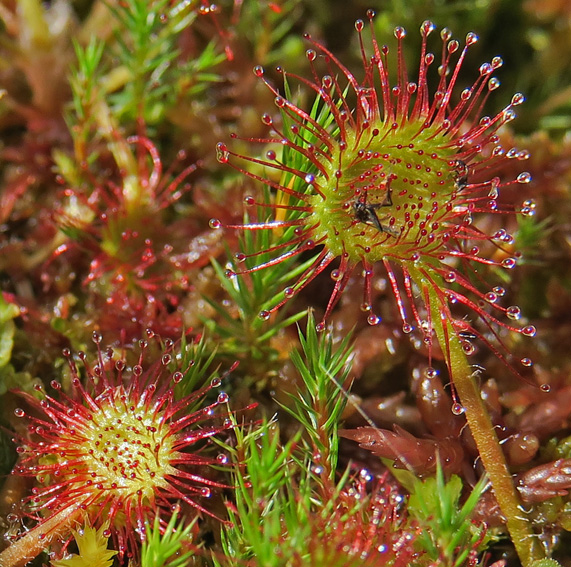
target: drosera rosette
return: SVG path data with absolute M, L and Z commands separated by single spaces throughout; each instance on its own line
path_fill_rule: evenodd
M 112 538 L 120 558 L 138 556 L 138 544 L 145 539 L 145 526 L 158 516 L 161 527 L 166 527 L 173 503 L 184 506 L 202 518 L 209 517 L 226 522 L 215 513 L 216 505 L 209 502 L 215 491 L 230 488 L 215 470 L 229 463 L 225 455 L 212 456 L 204 452 L 211 438 L 233 428 L 225 392 L 212 395 L 223 378 L 235 368 L 236 364 L 220 377 L 213 378 L 209 384 L 179 399 L 175 398 L 175 386 L 184 381 L 186 368 L 172 369 L 177 359 L 173 341 L 165 338 L 163 352 L 156 361 L 144 368 L 144 357 L 149 341 L 140 341 L 139 361 L 131 366 L 111 348 L 101 351 L 101 335 L 93 333 L 99 355 L 93 367 L 83 352 L 78 353 L 83 370 L 78 368 L 69 350 L 64 351 L 71 374 L 71 393 L 65 393 L 59 382 L 51 382 L 52 395 L 38 388 L 42 396 L 41 403 L 28 394 L 23 396 L 32 410 L 15 409 L 16 416 L 28 421 L 29 438 L 19 440 L 20 459 L 13 474 L 36 478 L 38 484 L 24 501 L 29 516 L 39 523 L 0 554 L 0 563 L 5 567 L 23 565 L 52 544 L 56 554 L 61 552 L 58 540 L 69 542 L 72 528 L 78 523 L 88 522 L 95 530 L 108 523 L 102 535 Z
M 388 473 L 375 478 L 366 470 L 362 470 L 354 479 L 345 478 L 331 492 L 329 500 L 323 503 L 322 508 L 307 513 L 307 518 L 300 519 L 300 523 L 305 523 L 307 547 L 297 544 L 301 549 L 288 549 L 289 542 L 280 542 L 275 546 L 283 555 L 292 557 L 290 564 L 295 567 L 307 565 L 330 565 L 336 567 L 347 567 L 355 565 L 366 567 L 372 566 L 400 567 L 425 564 L 425 554 L 418 544 L 419 527 L 407 514 L 405 498 L 390 481 Z M 294 534 L 290 533 L 285 536 L 295 540 Z
M 429 37 L 436 27 L 428 20 L 420 26 L 422 40 L 416 81 L 409 78 L 404 56 L 405 29 L 394 28 L 397 43 L 396 66 L 390 60 L 388 46 L 378 44 L 373 27 L 373 11 L 367 12 L 372 35 L 368 48 L 364 38 L 365 22 L 357 20 L 364 77 L 360 80 L 323 45 L 307 36 L 312 48 L 306 52 L 311 68 L 312 80 L 279 69 L 285 79 L 283 94 L 265 79 L 263 67 L 253 69 L 273 94 L 281 115 L 280 125 L 267 113 L 261 117 L 270 130 L 268 137 L 244 139 L 267 147 L 265 159 L 235 151 L 222 141 L 217 147 L 218 159 L 269 187 L 273 194 L 269 200 L 246 195 L 245 202 L 259 217 L 238 226 L 211 219 L 211 227 L 246 231 L 268 231 L 274 244 L 252 254 L 237 253 L 229 277 L 271 268 L 301 254 L 306 258 L 315 250 L 312 265 L 259 316 L 267 318 L 331 265 L 334 286 L 318 329 L 322 330 L 357 266 L 362 266 L 363 290 L 362 308 L 372 326 L 381 323 L 372 300 L 376 264 L 383 264 L 406 333 L 418 332 L 427 348 L 431 373 L 434 341 L 438 342 L 453 382 L 454 412 L 465 414 L 524 566 L 543 554 L 527 520 L 520 513 L 520 503 L 491 422 L 478 390 L 468 356 L 475 350 L 471 340 L 484 341 L 515 375 L 519 370 L 502 338 L 504 331 L 534 337 L 536 328 L 521 322 L 520 308 L 500 304 L 505 291 L 501 286 L 491 287 L 483 268 L 512 270 L 518 257 L 508 251 L 514 238 L 502 227 L 489 234 L 478 226 L 478 217 L 505 214 L 533 215 L 535 206 L 530 199 L 517 208 L 501 200 L 501 190 L 530 183 L 531 175 L 524 171 L 505 181 L 500 176 L 504 168 L 530 156 L 526 150 L 502 148 L 499 130 L 515 118 L 515 108 L 525 100 L 520 92 L 495 116 L 482 115 L 488 97 L 500 84 L 494 73 L 503 63 L 499 56 L 480 66 L 478 76 L 471 86 L 460 90 L 459 75 L 469 49 L 478 39 L 475 33 L 468 33 L 463 48 L 447 28 L 441 30 L 442 52 L 434 94 L 429 83 L 436 57 L 428 51 Z M 292 79 L 316 94 L 309 112 L 292 102 L 290 83 Z M 532 364 L 526 356 L 520 362 L 526 367 Z M 467 315 L 477 316 L 479 323 L 469 321 Z M 317 69 L 323 63 L 325 75 Z
M 220 240 L 200 222 L 176 219 L 174 205 L 192 189 L 188 177 L 199 167 L 197 163 L 185 164 L 187 153 L 181 150 L 169 168 L 164 167 L 158 148 L 149 138 L 139 135 L 122 139 L 117 134 L 116 146 L 120 147 L 128 166 L 120 169 L 116 178 L 102 179 L 88 171 L 83 172 L 90 182 L 79 186 L 71 184 L 63 190 L 62 203 L 55 215 L 56 222 L 67 238 L 44 265 L 42 277 L 46 287 L 55 286 L 61 271 L 69 268 L 70 262 L 82 267 L 75 268 L 87 293 L 86 312 L 96 312 L 99 326 L 105 334 L 117 328 L 117 306 L 122 314 L 120 328 L 132 336 L 139 336 L 148 325 L 157 328 L 157 321 L 162 322 L 161 335 L 177 337 L 183 326 L 182 302 L 191 285 L 190 272 L 207 264 L 211 256 L 223 250 Z M 89 261 L 88 269 L 82 266 L 87 257 Z M 115 156 L 118 168 L 122 162 Z
M 428 37 L 436 26 L 427 20 L 421 27 L 422 43 L 417 83 L 409 80 L 403 54 L 404 29 L 394 29 L 398 41 L 397 84 L 391 87 L 388 46 L 379 46 L 373 32 L 371 58 L 367 55 L 362 34 L 365 23 L 357 21 L 365 76 L 361 82 L 324 46 L 308 37 L 314 48 L 307 51 L 314 81 L 282 71 L 289 94 L 288 77 L 296 79 L 316 93 L 316 102 L 309 113 L 298 107 L 264 79 L 261 66 L 254 70 L 276 97 L 283 124 L 281 130 L 267 113 L 261 118 L 272 130 L 268 138 L 247 140 L 271 146 L 266 160 L 235 153 L 223 142 L 217 145 L 219 159 L 277 191 L 273 202 L 261 202 L 247 195 L 244 204 L 274 210 L 274 219 L 242 225 L 225 225 L 213 218 L 210 226 L 244 230 L 271 230 L 282 235 L 272 250 L 259 251 L 256 255 L 273 251 L 273 258 L 261 264 L 249 265 L 252 258 L 237 252 L 236 263 L 248 262 L 246 267 L 228 271 L 229 277 L 265 268 L 309 250 L 320 249 L 312 265 L 293 286 L 286 288 L 277 304 L 260 316 L 266 317 L 280 307 L 337 259 L 340 264 L 330 273 L 335 285 L 319 328 L 322 329 L 356 267 L 361 263 L 364 286 L 363 308 L 371 325 L 381 323 L 372 303 L 373 265 L 383 262 L 396 298 L 405 334 L 417 327 L 431 343 L 431 313 L 424 295 L 416 293 L 422 279 L 440 291 L 440 304 L 456 303 L 466 305 L 491 325 L 497 324 L 531 336 L 535 332 L 532 326 L 520 328 L 503 320 L 521 317 L 516 307 L 503 307 L 498 303 L 505 292 L 500 286 L 482 292 L 464 272 L 473 262 L 512 269 L 518 260 L 502 255 L 500 261 L 480 256 L 481 243 L 493 243 L 497 248 L 514 239 L 503 229 L 489 236 L 472 224 L 476 213 L 507 213 L 499 198 L 502 187 L 530 182 L 531 176 L 523 171 L 514 180 L 502 181 L 492 173 L 499 171 L 508 159 L 527 160 L 528 151 L 506 150 L 499 143 L 498 129 L 515 118 L 514 108 L 525 100 L 522 94 L 514 95 L 510 104 L 494 117 L 480 116 L 488 95 L 499 87 L 499 81 L 491 75 L 503 64 L 499 56 L 481 66 L 475 83 L 462 91 L 456 104 L 457 79 L 469 47 L 477 41 L 477 35 L 468 33 L 463 50 L 447 29 L 442 30 L 443 49 L 439 82 L 432 100 L 427 76 L 436 57 L 427 51 Z M 315 66 L 320 54 L 329 73 L 320 77 Z M 533 215 L 534 203 L 526 200 L 519 212 Z M 459 332 L 476 332 L 450 316 Z M 278 182 L 270 170 L 275 170 L 282 177 Z M 491 312 L 480 304 L 490 304 Z M 263 177 L 260 166 L 267 169 Z
M 341 490 L 337 487 L 330 500 L 311 520 L 310 550 L 311 564 L 326 564 L 338 567 L 347 567 L 351 565 L 399 567 L 424 563 L 424 552 L 417 544 L 419 533 L 418 527 L 407 515 L 404 497 L 389 480 L 388 473 L 375 478 L 366 470 L 361 470 L 358 476 L 347 483 Z M 292 564 L 300 567 L 306 564 L 307 558 L 298 553 Z

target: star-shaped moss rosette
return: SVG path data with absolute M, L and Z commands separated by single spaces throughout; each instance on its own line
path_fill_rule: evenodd
M 23 565 L 58 538 L 68 540 L 75 525 L 87 522 L 96 529 L 106 526 L 101 535 L 113 538 L 119 557 L 138 555 L 138 542 L 145 538 L 145 525 L 159 515 L 164 529 L 173 503 L 183 503 L 202 515 L 219 519 L 207 502 L 215 490 L 229 487 L 205 470 L 213 465 L 224 465 L 229 461 L 225 455 L 209 456 L 202 453 L 210 438 L 233 427 L 229 415 L 215 411 L 229 400 L 227 394 L 221 392 L 207 406 L 201 403 L 209 392 L 221 384 L 217 377 L 208 386 L 180 399 L 175 399 L 174 387 L 184 379 L 184 368 L 173 372 L 169 368 L 174 359 L 172 340 L 166 339 L 164 352 L 157 362 L 143 369 L 143 354 L 148 341 L 142 341 L 139 363 L 130 367 L 110 349 L 100 352 L 96 364 L 91 366 L 83 353 L 78 354 L 85 368 L 86 382 L 82 379 L 70 353 L 66 351 L 71 372 L 72 394 L 66 395 L 58 382 L 52 382 L 53 396 L 45 393 L 39 405 L 32 396 L 26 396 L 34 411 L 15 410 L 16 416 L 28 421 L 29 439 L 22 440 L 18 449 L 20 460 L 15 469 L 15 474 L 34 477 L 39 484 L 25 501 L 28 513 L 40 523 L 0 554 L 0 564 L 4 567 Z M 99 344 L 101 336 L 95 333 L 94 340 Z
M 417 329 L 427 346 L 430 366 L 435 338 L 440 346 L 454 383 L 455 413 L 465 413 L 523 563 L 542 555 L 526 521 L 519 512 L 519 502 L 500 447 L 473 378 L 467 356 L 474 351 L 471 339 L 482 339 L 516 375 L 518 369 L 501 338 L 502 329 L 528 336 L 536 335 L 534 326 L 514 323 L 521 318 L 519 307 L 500 305 L 505 290 L 500 286 L 483 289 L 489 283 L 476 274 L 478 265 L 510 270 L 517 264 L 517 257 L 509 252 L 514 238 L 499 223 L 490 235 L 473 222 L 479 216 L 506 214 L 533 215 L 535 204 L 530 200 L 517 207 L 505 205 L 499 197 L 504 188 L 529 182 L 532 176 L 523 170 L 512 179 L 500 179 L 509 162 L 528 159 L 528 151 L 502 148 L 498 130 L 515 118 L 515 108 L 525 100 L 523 94 L 514 94 L 509 104 L 495 116 L 482 116 L 487 97 L 500 86 L 493 74 L 503 63 L 499 56 L 481 65 L 473 85 L 459 91 L 459 75 L 470 46 L 479 38 L 470 32 L 462 48 L 447 29 L 441 30 L 442 52 L 434 95 L 429 80 L 436 57 L 428 51 L 428 38 L 436 26 L 427 20 L 420 27 L 422 41 L 417 80 L 409 78 L 403 55 L 404 28 L 395 28 L 397 47 L 395 82 L 388 47 L 378 44 L 373 28 L 373 11 L 368 11 L 372 37 L 368 48 L 363 39 L 364 21 L 357 20 L 364 74 L 361 81 L 319 42 L 307 37 L 313 48 L 307 51 L 313 80 L 282 71 L 285 85 L 284 95 L 264 78 L 264 70 L 257 66 L 254 71 L 275 95 L 275 103 L 281 113 L 281 127 L 266 113 L 261 120 L 271 129 L 268 137 L 242 140 L 271 147 L 264 158 L 253 157 L 218 143 L 218 159 L 275 191 L 273 197 L 266 199 L 245 196 L 245 205 L 257 208 L 257 218 L 242 225 L 226 225 L 212 218 L 211 227 L 270 233 L 271 246 L 249 253 L 237 252 L 229 277 L 266 269 L 315 250 L 313 264 L 259 316 L 266 319 L 330 265 L 334 287 L 318 329 L 323 330 L 354 269 L 361 265 L 364 284 L 362 308 L 373 326 L 381 322 L 371 301 L 375 265 L 383 264 L 397 303 L 405 334 Z M 290 79 L 296 80 L 317 95 L 309 112 L 291 102 Z M 453 311 L 461 305 L 484 323 L 477 326 Z M 327 72 L 321 76 L 317 68 L 321 60 Z M 532 363 L 525 357 L 520 362 L 526 367 Z

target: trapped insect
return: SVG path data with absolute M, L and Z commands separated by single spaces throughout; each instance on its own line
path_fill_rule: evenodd
M 377 203 L 367 203 L 367 195 L 365 194 L 364 198 L 357 198 L 353 204 L 355 220 L 361 223 L 374 226 L 380 233 L 384 232 L 393 236 L 398 236 L 398 232 L 390 226 L 381 223 L 376 212 L 380 207 L 389 207 L 393 205 L 392 198 L 392 190 L 388 184 L 387 187 L 387 191 L 383 202 Z

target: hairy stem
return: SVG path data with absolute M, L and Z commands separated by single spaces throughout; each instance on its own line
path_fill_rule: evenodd
M 464 409 L 466 418 L 502 513 L 506 517 L 509 534 L 523 565 L 527 567 L 534 561 L 545 557 L 543 549 L 533 530 L 530 522 L 526 516 L 506 463 L 505 458 L 494 428 L 479 391 L 474 374 L 451 322 L 449 314 L 445 311 L 436 289 L 421 276 L 415 281 L 428 291 L 430 311 L 432 315 L 432 325 L 447 361 L 456 392 Z
M 78 521 L 85 513 L 81 506 L 81 501 L 75 505 L 64 509 L 43 521 L 0 553 L 0 565 L 3 567 L 22 567 L 41 553 L 55 538 L 64 537 L 69 534 L 74 522 Z

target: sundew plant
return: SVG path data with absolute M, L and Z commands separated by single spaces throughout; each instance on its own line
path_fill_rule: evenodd
M 271 566 L 556 567 L 571 562 L 571 448 L 569 187 L 571 179 L 571 15 L 565 4 L 544 0 L 433 4 L 420 1 L 341 5 L 300 0 L 223 2 L 23 0 L 1 3 L 0 144 L 0 399 L 0 565 L 66 567 Z

